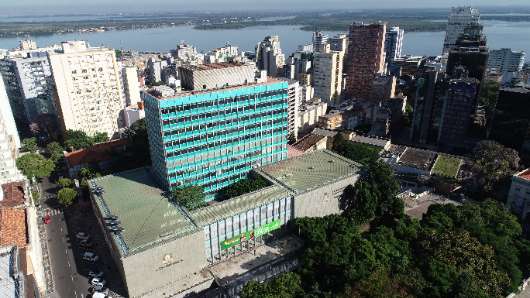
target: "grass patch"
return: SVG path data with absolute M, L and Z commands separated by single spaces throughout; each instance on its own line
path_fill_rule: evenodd
M 432 174 L 444 177 L 456 178 L 459 170 L 463 160 L 457 158 L 446 155 L 438 154 L 436 161 L 432 169 Z

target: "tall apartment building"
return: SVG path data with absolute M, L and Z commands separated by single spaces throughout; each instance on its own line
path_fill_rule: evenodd
M 299 123 L 298 125 L 299 117 L 299 111 L 302 100 L 302 87 L 298 81 L 292 80 L 287 80 L 288 84 L 288 137 L 289 141 L 294 140 L 294 141 L 298 140 L 298 131 Z
M 141 101 L 140 92 L 140 88 L 138 76 L 137 67 L 133 66 L 131 67 L 126 67 L 122 68 L 122 75 L 124 92 L 126 97 L 126 104 L 128 105 L 135 104 Z
M 336 51 L 331 51 L 329 44 L 326 44 L 320 52 L 315 52 L 313 61 L 314 65 L 313 70 L 313 84 L 315 91 L 315 95 L 326 101 L 332 106 L 338 106 L 341 101 L 341 96 L 343 88 L 342 81 L 343 74 L 344 52 Z
M 328 36 L 319 31 L 314 31 L 316 32 L 313 32 L 312 40 L 313 48 L 313 52 L 318 52 L 325 51 L 325 48 L 328 43 Z
M 239 49 L 237 46 L 233 46 L 229 44 L 227 44 L 227 45 L 223 47 L 215 48 L 205 55 L 205 60 L 204 62 L 208 64 L 221 63 L 231 62 L 233 59 L 239 55 Z
M 349 35 L 349 45 L 345 60 L 345 72 L 347 76 L 346 87 L 346 95 L 353 98 L 368 98 L 371 93 L 372 82 L 376 74 L 384 72 L 384 60 L 385 54 L 384 50 L 386 27 L 386 23 L 372 24 L 355 23 L 350 26 Z
M 478 92 L 480 88 L 480 82 L 474 78 L 461 78 L 450 80 L 447 87 L 447 91 L 443 99 L 444 101 L 441 116 L 441 121 L 438 136 L 438 145 L 443 149 L 452 151 L 462 149 L 468 147 L 466 142 L 473 120 L 473 115 L 476 109 Z
M 6 82 L 6 87 L 15 118 L 34 123 L 39 116 L 45 114 L 52 115 L 56 114 L 51 89 L 51 72 L 46 49 L 41 51 L 36 50 L 15 52 L 4 59 L 0 61 L 0 73 L 3 75 Z
M 98 133 L 107 133 L 109 137 L 113 137 L 124 124 L 120 113 L 125 106 L 125 98 L 121 84 L 120 69 L 116 61 L 115 51 L 111 49 L 89 47 L 87 43 L 83 41 L 62 42 L 60 51 L 48 54 L 55 83 L 56 101 L 59 116 L 59 120 L 63 130 L 80 130 L 90 135 Z
M 451 49 L 455 46 L 458 39 L 464 32 L 465 29 L 470 26 L 475 26 L 480 24 L 480 14 L 478 9 L 469 7 L 453 7 L 449 15 L 445 38 L 443 48 L 443 53 L 444 55 L 448 54 Z
M 287 157 L 288 107 L 288 82 L 269 80 L 268 82 L 210 90 L 181 93 L 168 98 L 158 98 L 146 93 L 144 97 L 153 174 L 166 189 L 172 189 L 183 186 L 194 185 L 202 185 L 210 200 L 215 192 L 245 177 L 252 168 L 283 160 Z
M 446 73 L 455 79 L 461 75 L 457 73 L 463 68 L 467 72 L 467 76 L 482 81 L 486 71 L 488 58 L 488 49 L 486 45 L 486 40 L 482 33 L 482 25 L 478 25 L 474 27 L 467 27 L 464 34 L 460 36 L 453 47 L 449 52 L 446 68 Z
M 437 143 L 438 129 L 436 123 L 440 110 L 440 105 L 438 101 L 439 96 L 437 87 L 441 74 L 435 70 L 431 69 L 426 69 L 418 74 L 418 78 L 415 83 L 415 91 L 412 97 L 414 103 L 413 110 L 414 111 L 410 133 L 410 139 L 421 144 Z
M 301 51 L 297 51 L 289 56 L 287 59 L 285 67 L 286 71 L 286 77 L 290 79 L 299 81 L 301 85 L 308 86 L 306 85 L 311 85 L 312 76 L 313 58 L 313 54 Z
M 498 92 L 496 104 L 490 127 L 490 138 L 504 145 L 517 150 L 521 150 L 525 142 L 530 139 L 530 88 L 514 87 L 516 88 L 501 88 Z
M 402 55 L 402 51 L 404 35 L 404 30 L 397 27 L 391 27 L 387 29 L 385 39 L 385 54 L 386 62 L 389 63 L 393 62 L 396 58 L 400 58 Z
M 221 63 L 214 64 L 190 65 L 179 67 L 179 76 L 181 80 L 181 86 L 188 90 L 204 90 L 224 87 L 229 86 L 240 85 L 254 83 L 257 70 L 255 65 L 251 64 Z
M 283 67 L 285 63 L 285 57 L 281 50 L 279 36 L 266 36 L 263 41 L 259 43 L 256 47 L 256 62 L 258 69 L 262 70 L 266 70 L 269 76 L 277 76 L 282 74 L 280 72 Z
M 510 72 L 517 72 L 522 70 L 525 62 L 526 53 L 523 51 L 514 51 L 508 48 L 504 48 L 497 50 L 492 50 L 489 52 L 488 65 L 488 69 L 497 71 L 501 73 Z
M 2 75 L 0 75 L 0 185 L 10 182 L 22 180 L 23 176 L 18 170 L 16 166 L 16 159 L 20 145 L 20 141 L 16 126 L 5 87 L 3 82 Z M 0 190 L 0 200 L 3 193 Z
M 331 51 L 336 51 L 346 53 L 348 50 L 348 35 L 344 34 L 338 34 L 335 36 L 331 37 L 328 39 L 330 46 Z

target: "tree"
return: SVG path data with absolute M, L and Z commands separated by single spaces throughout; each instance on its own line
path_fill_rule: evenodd
M 76 150 L 87 148 L 93 145 L 93 141 L 85 132 L 77 130 L 67 130 L 64 137 L 64 143 L 66 147 L 66 148 Z
M 31 137 L 33 138 L 26 138 L 22 140 L 21 149 L 24 152 L 36 153 L 38 149 L 37 141 L 35 137 Z
M 259 175 L 255 174 L 249 174 L 248 178 L 243 179 L 233 184 L 222 189 L 218 193 L 218 197 L 222 200 L 229 199 L 235 197 L 261 189 L 270 185 L 270 184 L 266 179 Z
M 68 178 L 59 178 L 57 182 L 58 185 L 62 187 L 60 188 L 67 188 L 72 186 L 73 184 L 72 180 Z
M 46 147 L 48 152 L 49 158 L 55 163 L 56 163 L 64 157 L 63 151 L 64 153 L 64 148 L 57 142 L 51 142 Z
M 53 162 L 36 153 L 28 153 L 17 158 L 16 163 L 18 169 L 27 177 L 31 179 L 32 177 L 39 178 L 48 177 L 53 171 L 55 167 Z
M 67 188 L 63 188 L 58 192 L 57 196 L 58 200 L 61 204 L 62 205 L 66 207 L 70 206 L 75 200 L 77 196 L 77 192 L 74 189 L 66 187 Z
M 147 130 L 146 119 L 140 119 L 131 125 L 131 127 L 126 130 L 125 135 L 129 141 L 129 145 L 136 159 L 141 161 L 141 164 L 147 165 L 150 164 L 149 144 Z
M 269 298 L 273 298 L 280 297 L 285 298 L 306 297 L 303 289 L 301 285 L 301 280 L 298 274 L 292 272 L 288 272 L 279 275 L 266 283 L 259 283 L 255 281 L 252 281 L 245 285 L 240 295 L 243 298 L 260 298 L 264 297 Z
M 98 132 L 90 139 L 92 139 L 92 143 L 94 144 L 106 142 L 109 140 L 108 134 L 105 132 Z
M 204 199 L 205 197 L 203 188 L 199 186 L 187 186 L 189 187 L 184 187 L 176 189 L 172 192 L 172 195 L 171 199 L 178 204 L 184 207 L 190 211 L 201 207 L 205 205 Z
M 475 175 L 476 184 L 475 189 L 485 197 L 493 196 L 500 200 L 504 200 L 510 181 L 511 176 L 519 169 L 519 157 L 517 151 L 507 148 L 496 142 L 492 141 L 483 141 L 478 144 L 473 153 L 474 160 L 472 170 Z
M 379 154 L 381 150 L 381 148 L 374 146 L 365 144 L 350 142 L 352 141 L 345 140 L 343 136 L 340 133 L 335 136 L 333 144 L 333 151 L 347 158 L 360 163 L 365 164 L 375 161 L 379 158 Z

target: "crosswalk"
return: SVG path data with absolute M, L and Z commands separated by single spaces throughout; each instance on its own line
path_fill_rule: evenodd
M 44 216 L 48 214 L 51 216 L 54 216 L 62 214 L 62 211 L 60 209 L 56 209 L 46 208 L 39 211 L 41 212 L 41 216 Z

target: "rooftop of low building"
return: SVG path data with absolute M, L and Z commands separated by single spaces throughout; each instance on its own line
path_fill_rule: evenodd
M 303 193 L 322 186 L 359 173 L 361 166 L 358 164 L 339 155 L 327 150 L 319 150 L 300 156 L 289 159 L 258 169 L 257 172 L 265 176 L 270 178 L 276 182 L 297 193 Z
M 188 219 L 178 206 L 168 200 L 168 195 L 156 184 L 147 167 L 137 169 L 93 179 L 89 182 L 91 187 L 98 186 L 103 189 L 103 193 L 95 198 L 95 202 L 103 217 L 113 215 L 120 220 L 123 231 L 113 236 L 115 242 L 121 248 L 120 253 L 124 256 L 144 249 L 154 244 L 163 242 L 169 238 L 178 237 L 197 230 L 196 226 Z
M 310 133 L 305 136 L 299 140 L 294 144 L 292 146 L 299 150 L 303 151 L 304 152 L 309 149 L 311 148 L 326 138 L 326 136 Z
M 200 71 L 217 69 L 221 69 L 234 67 L 249 66 L 253 66 L 252 64 L 236 63 L 210 63 L 212 64 L 207 64 L 189 65 L 181 66 L 181 68 L 196 71 Z
M 431 151 L 413 148 L 407 147 L 401 155 L 399 159 L 399 163 L 404 165 L 409 166 L 423 170 L 430 170 L 436 158 L 437 154 Z
M 515 175 L 516 176 L 522 179 L 530 182 L 530 168 L 528 169 L 526 169 L 520 172 Z

